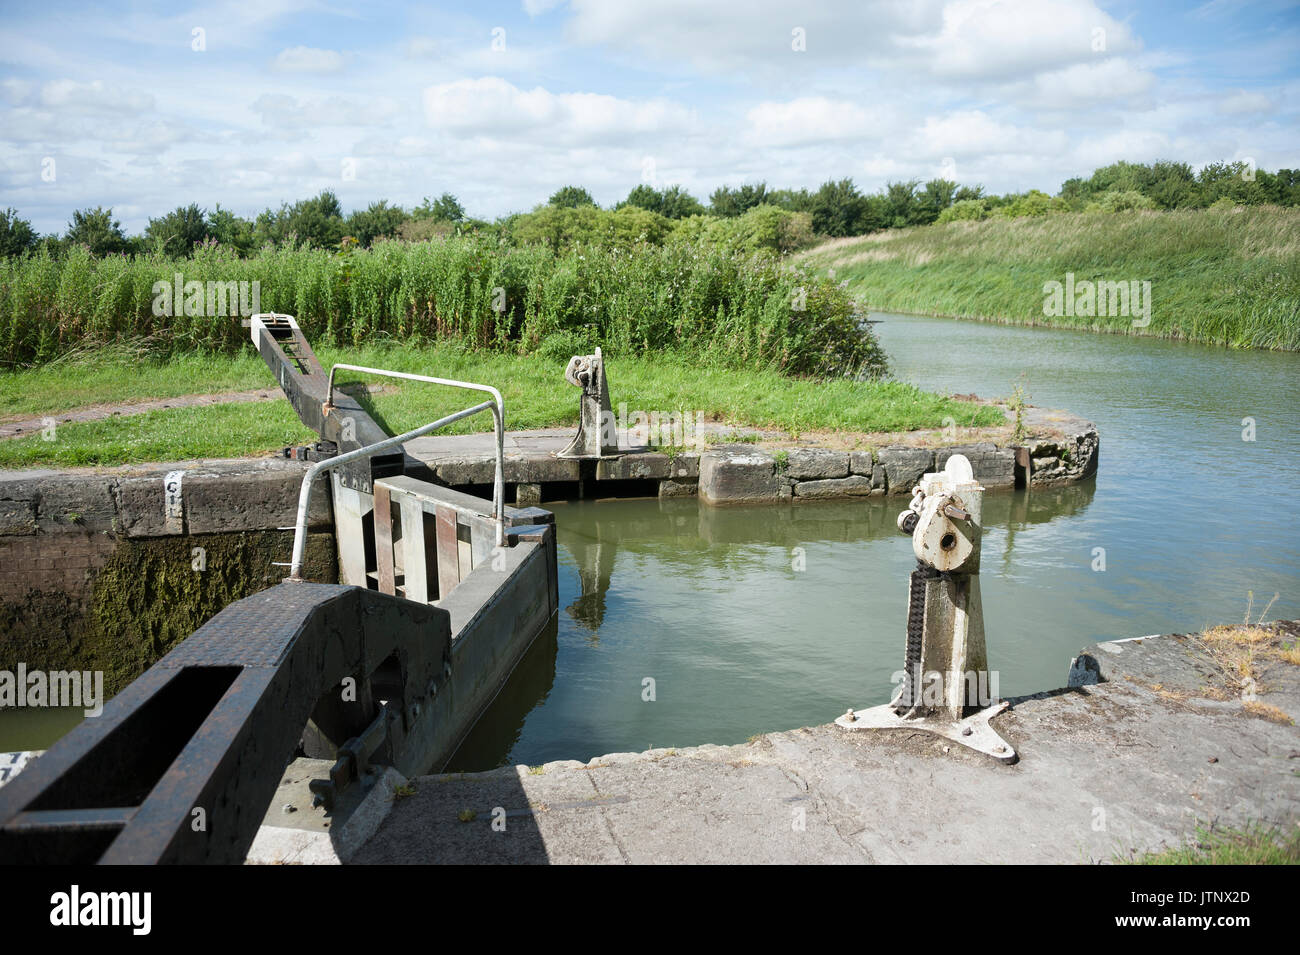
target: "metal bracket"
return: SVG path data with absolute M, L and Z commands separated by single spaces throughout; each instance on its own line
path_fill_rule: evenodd
M 1005 700 L 954 723 L 940 716 L 920 716 L 910 718 L 896 714 L 892 703 L 861 710 L 850 710 L 834 722 L 846 730 L 884 730 L 899 729 L 925 732 L 939 736 L 1008 764 L 1016 762 L 1019 756 L 1006 740 L 991 727 L 990 720 L 1008 709 L 1011 704 Z
M 570 359 L 565 372 L 566 381 L 581 389 L 579 424 L 577 432 L 569 445 L 559 452 L 552 452 L 559 459 L 591 459 L 602 460 L 620 456 L 617 435 L 612 428 L 613 420 L 608 385 L 601 348 L 597 347 L 592 355 L 575 355 Z
M 373 756 L 385 746 L 391 746 L 390 727 L 397 719 L 397 715 L 390 706 L 384 705 L 375 719 L 362 734 L 349 740 L 340 747 L 338 758 L 330 770 L 328 780 L 315 779 L 309 780 L 309 789 L 313 795 L 313 806 L 324 808 L 328 812 L 334 809 L 340 795 L 354 783 L 362 781 L 371 772 Z

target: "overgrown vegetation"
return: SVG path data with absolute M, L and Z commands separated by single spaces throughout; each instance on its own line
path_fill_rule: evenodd
M 1075 327 L 1253 348 L 1300 350 L 1300 209 L 1260 206 L 1247 208 L 1117 212 L 1101 221 L 1090 213 L 960 222 L 887 232 L 869 238 L 832 241 L 798 258 L 823 270 L 831 267 L 870 308 L 1031 324 Z M 1150 282 L 1150 324 L 1142 327 L 1131 314 L 1045 315 L 1045 282 L 1065 282 L 1068 274 L 1076 281 Z
M 0 261 L 0 354 L 9 367 L 42 363 L 78 347 L 148 338 L 163 352 L 234 352 L 247 346 L 247 334 L 230 303 L 239 282 L 260 283 L 260 310 L 293 314 L 314 344 L 357 346 L 386 336 L 405 343 L 452 342 L 509 353 L 575 353 L 599 344 L 616 356 L 679 354 L 732 367 L 771 368 L 789 374 L 879 376 L 885 359 L 848 292 L 831 280 L 766 256 L 744 256 L 706 245 L 684 244 L 661 248 L 632 242 L 551 250 L 543 246 L 514 247 L 473 235 L 420 243 L 383 242 L 342 253 L 282 245 L 243 259 L 221 247 L 202 247 L 185 261 L 157 254 L 97 258 L 81 247 L 55 258 L 46 252 Z M 186 286 L 179 299 L 169 293 L 179 272 Z M 226 309 L 212 299 L 223 293 Z

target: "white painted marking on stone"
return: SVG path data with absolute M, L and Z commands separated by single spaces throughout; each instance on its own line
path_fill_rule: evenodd
M 165 516 L 169 519 L 182 520 L 184 516 L 182 494 L 183 470 L 169 471 L 164 480 L 165 500 Z

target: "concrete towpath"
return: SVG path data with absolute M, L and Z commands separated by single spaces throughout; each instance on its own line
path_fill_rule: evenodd
M 747 744 L 652 751 L 472 774 L 424 776 L 411 781 L 412 794 L 392 798 L 391 812 L 349 862 L 367 863 L 1094 863 L 1182 844 L 1203 824 L 1296 826 L 1300 812 L 1300 667 L 1276 658 L 1258 674 L 1258 703 L 1222 692 L 1220 666 L 1199 642 L 1183 636 L 1159 636 L 1097 645 L 1082 653 L 1070 672 L 1078 686 L 1019 700 L 993 723 L 1021 755 L 1018 763 L 1008 766 L 919 732 L 846 732 L 833 724 L 768 734 Z M 1300 624 L 1273 624 L 1276 643 L 1295 645 Z

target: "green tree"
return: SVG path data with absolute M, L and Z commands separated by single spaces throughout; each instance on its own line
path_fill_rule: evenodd
M 213 234 L 205 211 L 196 204 L 177 208 L 163 217 L 150 219 L 145 232 L 148 246 L 170 255 L 188 255 L 196 244 L 203 242 Z
M 765 181 L 754 184 L 745 184 L 738 188 L 722 186 L 714 190 L 710 197 L 710 211 L 715 215 L 726 217 L 740 216 L 751 209 L 765 203 L 767 196 L 767 187 Z
M 704 206 L 700 201 L 681 186 L 674 184 L 662 190 L 662 208 L 658 210 L 660 214 L 670 219 L 682 219 L 693 215 L 702 214 L 706 211 Z
M 283 204 L 278 211 L 267 210 L 258 215 L 255 232 L 256 239 L 260 242 L 268 241 L 279 244 L 294 239 L 316 247 L 331 248 L 337 246 L 344 233 L 344 220 L 337 196 L 331 190 L 324 190 L 316 197 L 300 201 L 292 205 Z
M 454 195 L 448 192 L 443 192 L 436 200 L 426 196 L 420 205 L 412 211 L 411 218 L 417 220 L 431 220 L 437 222 L 448 222 L 457 223 L 466 220 L 466 213 L 462 205 Z
M 30 221 L 20 218 L 14 208 L 6 208 L 0 215 L 0 257 L 16 256 L 35 248 L 38 242 L 38 235 L 32 230 Z
M 918 197 L 918 206 L 917 218 L 919 223 L 928 223 L 936 221 L 942 212 L 953 204 L 958 187 L 956 183 L 948 180 L 937 178 L 926 183 L 921 193 Z
M 774 190 L 768 194 L 766 201 L 770 204 L 789 211 L 812 213 L 815 196 L 805 188 L 796 190 L 788 189 Z
M 566 185 L 552 194 L 548 201 L 549 206 L 560 208 L 577 208 L 581 206 L 597 206 L 596 202 L 586 189 L 578 186 Z
M 369 247 L 376 239 L 396 236 L 402 224 L 410 218 L 401 207 L 390 206 L 385 199 L 371 204 L 366 210 L 354 210 L 345 221 L 345 232 L 356 239 L 363 247 Z
M 1194 205 L 1197 200 L 1195 184 L 1195 176 L 1190 166 L 1185 163 L 1161 160 L 1146 168 L 1145 174 L 1140 177 L 1140 191 L 1155 202 L 1158 208 L 1171 209 Z
M 252 221 L 238 216 L 217 204 L 208 217 L 210 236 L 221 245 L 234 250 L 241 256 L 251 253 L 256 245 L 255 226 Z
M 521 245 L 544 244 L 555 250 L 565 249 L 578 242 L 589 243 L 598 240 L 602 223 L 602 211 L 593 204 L 585 205 L 574 207 L 542 206 L 531 212 L 513 217 L 508 226 L 512 240 Z
M 865 198 L 861 195 L 851 179 L 846 178 L 838 181 L 828 181 L 822 184 L 812 199 L 811 205 L 812 227 L 817 233 L 837 237 L 861 234 L 865 231 L 864 215 L 866 208 Z
M 661 215 L 670 219 L 680 219 L 705 213 L 704 206 L 693 196 L 679 185 L 670 186 L 661 191 L 647 184 L 641 184 L 633 188 L 620 207 L 631 206 Z
M 119 222 L 113 219 L 111 208 L 96 207 L 75 211 L 64 240 L 69 244 L 84 244 L 94 256 L 101 256 L 122 253 L 128 249 L 128 243 Z
M 922 214 L 916 192 L 919 183 L 916 179 L 906 182 L 895 182 L 887 183 L 884 197 L 887 226 L 898 228 L 917 224 L 921 219 Z

